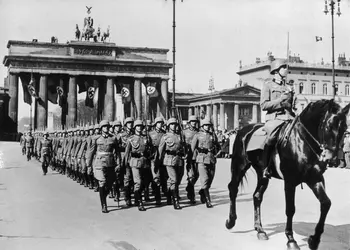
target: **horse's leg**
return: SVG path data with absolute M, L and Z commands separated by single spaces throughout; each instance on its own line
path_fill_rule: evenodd
M 231 181 L 228 185 L 230 201 L 230 205 L 229 218 L 226 222 L 226 228 L 229 229 L 234 228 L 237 217 L 236 212 L 236 201 L 239 185 L 247 170 L 249 169 L 250 165 L 246 165 L 245 163 L 237 163 L 236 161 L 237 166 L 233 167 L 236 168 L 236 173 L 232 174 Z M 234 164 L 236 163 L 231 163 Z
M 262 172 L 260 173 L 257 169 L 258 177 L 258 183 L 255 191 L 253 195 L 254 203 L 254 227 L 258 234 L 257 235 L 259 240 L 268 240 L 268 237 L 265 231 L 263 230 L 261 220 L 261 205 L 263 198 L 264 192 L 265 192 L 267 188 L 269 183 L 269 179 L 267 178 L 262 178 Z
M 324 231 L 324 226 L 327 215 L 329 210 L 331 206 L 331 202 L 326 193 L 325 189 L 325 185 L 323 177 L 322 176 L 322 180 L 316 183 L 312 184 L 307 183 L 309 184 L 308 185 L 312 190 L 319 201 L 320 203 L 321 212 L 320 217 L 315 229 L 315 234 L 309 237 L 308 241 L 309 247 L 309 248 L 313 250 L 318 248 L 320 241 L 321 236 Z
M 299 246 L 298 245 L 293 236 L 293 228 L 292 230 L 293 224 L 293 217 L 295 213 L 295 192 L 296 188 L 295 185 L 287 182 L 285 182 L 285 195 L 286 211 L 287 221 L 285 231 L 286 236 L 288 240 L 287 245 L 287 249 L 290 250 L 300 250 Z

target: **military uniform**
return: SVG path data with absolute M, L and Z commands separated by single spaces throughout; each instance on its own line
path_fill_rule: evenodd
M 96 155 L 93 168 L 95 178 L 99 181 L 99 190 L 102 209 L 102 212 L 107 212 L 107 203 L 106 198 L 110 189 L 112 185 L 115 180 L 115 175 L 114 168 L 116 164 L 115 161 L 116 157 L 114 153 L 118 151 L 118 146 L 116 138 L 107 131 L 106 134 L 104 131 L 101 135 L 97 135 L 92 138 L 92 142 L 91 149 L 88 154 L 87 159 L 87 163 L 90 165 L 92 162 L 94 156 Z M 109 121 L 104 120 L 99 123 L 102 130 L 103 130 L 103 126 L 109 128 Z
M 209 131 L 205 131 L 204 129 L 194 135 L 192 142 L 191 147 L 192 152 L 197 152 L 194 155 L 194 159 L 198 166 L 199 177 L 201 182 L 201 188 L 199 192 L 201 198 L 201 202 L 206 204 L 208 208 L 212 207 L 210 197 L 209 190 L 211 186 L 215 173 L 216 161 L 216 155 L 218 152 L 220 146 L 218 142 L 215 134 Z M 211 126 L 211 123 L 209 119 L 202 120 L 202 126 L 206 125 Z
M 94 182 L 94 178 L 92 164 L 89 164 L 87 161 L 87 157 L 89 153 L 92 148 L 92 141 L 94 130 L 94 126 L 92 125 L 90 126 L 89 127 L 89 134 L 86 139 L 86 150 L 84 158 L 86 162 L 85 161 L 86 168 L 86 172 L 88 180 L 88 183 L 89 189 L 93 189 Z
M 143 206 L 142 199 L 142 190 L 144 183 L 144 177 L 145 167 L 149 166 L 146 162 L 149 156 L 150 144 L 149 140 L 146 136 L 142 135 L 142 130 L 137 135 L 136 133 L 128 138 L 126 147 L 125 152 L 124 161 L 129 163 L 132 173 L 134 184 L 134 188 L 135 204 L 139 206 L 140 212 L 145 210 Z M 143 126 L 142 120 L 136 120 L 134 124 L 134 128 L 137 126 Z
M 194 127 L 190 125 L 185 129 L 183 130 L 183 134 L 186 144 L 186 157 L 187 155 L 186 162 L 187 177 L 188 183 L 186 188 L 187 194 L 187 196 L 191 202 L 191 203 L 195 203 L 195 195 L 194 186 L 196 182 L 198 179 L 199 174 L 197 165 L 193 159 L 193 153 L 191 147 L 192 142 L 193 138 L 198 132 L 198 131 L 197 127 Z M 190 116 L 189 119 L 189 123 L 192 122 L 198 122 L 198 120 L 196 116 Z
M 39 145 L 39 153 L 40 151 L 39 157 L 41 157 L 41 161 L 42 165 L 43 175 L 46 175 L 47 173 L 48 168 L 52 155 L 52 140 L 48 138 L 46 138 L 45 137 L 46 136 L 48 137 L 49 133 L 46 132 L 45 135 L 40 141 L 38 145 Z
M 87 147 L 87 138 L 88 128 L 85 128 L 81 130 L 81 141 L 79 149 L 77 155 L 77 160 L 79 167 L 80 184 L 85 186 L 86 188 L 88 185 L 87 171 L 85 155 Z
M 166 167 L 168 176 L 168 183 L 167 181 L 168 186 L 167 203 L 171 205 L 171 199 L 172 197 L 173 204 L 175 209 L 180 209 L 180 207 L 177 194 L 178 194 L 179 184 L 178 180 L 180 177 L 181 172 L 178 169 L 184 166 L 184 161 L 183 159 L 185 151 L 185 145 L 180 135 L 174 132 L 177 130 L 169 130 L 161 139 L 159 147 L 159 152 L 163 165 Z M 168 121 L 168 128 L 172 124 L 178 125 L 177 119 L 171 117 Z
M 32 133 L 28 133 L 28 134 L 25 138 L 25 143 L 24 141 L 26 149 L 27 160 L 28 162 L 33 154 L 34 138 L 31 134 Z

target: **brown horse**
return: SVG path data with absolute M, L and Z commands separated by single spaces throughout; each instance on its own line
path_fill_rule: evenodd
M 285 124 L 281 129 L 274 153 L 272 157 L 272 177 L 284 180 L 284 184 L 287 221 L 285 231 L 288 240 L 287 247 L 294 250 L 300 249 L 297 243 L 294 239 L 292 226 L 295 209 L 295 190 L 298 185 L 305 182 L 310 188 L 320 202 L 321 214 L 313 235 L 309 237 L 308 242 L 310 249 L 317 249 L 322 235 L 327 214 L 331 206 L 331 202 L 326 193 L 323 174 L 327 167 L 336 164 L 338 150 L 340 141 L 347 127 L 346 121 L 350 104 L 342 109 L 333 99 L 331 100 L 322 100 L 310 103 L 294 121 Z M 242 128 L 238 133 L 235 139 L 231 163 L 231 181 L 228 185 L 230 200 L 230 206 L 229 219 L 225 222 L 228 229 L 234 228 L 237 217 L 236 212 L 236 201 L 238 189 L 248 169 L 252 166 L 256 170 L 258 181 L 253 197 L 254 201 L 254 227 L 258 234 L 258 238 L 267 241 L 268 237 L 263 228 L 261 223 L 260 206 L 263 199 L 263 195 L 268 186 L 269 178 L 264 178 L 263 173 L 264 167 L 262 161 L 263 150 L 259 149 L 251 151 L 246 150 L 253 131 L 263 126 L 262 124 L 258 125 L 253 124 Z

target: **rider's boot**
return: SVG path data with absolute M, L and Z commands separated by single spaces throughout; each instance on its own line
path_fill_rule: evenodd
M 274 145 L 265 145 L 264 152 L 263 151 L 263 156 L 262 160 L 264 169 L 263 176 L 265 178 L 271 178 L 271 154 L 272 154 L 274 149 Z

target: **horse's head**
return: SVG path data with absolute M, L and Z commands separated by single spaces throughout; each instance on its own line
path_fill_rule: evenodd
M 321 150 L 320 161 L 325 162 L 336 167 L 339 148 L 340 143 L 347 128 L 347 116 L 349 111 L 350 103 L 342 109 L 333 99 L 328 101 L 328 106 L 326 111 L 319 125 L 318 132 L 319 141 L 321 145 Z

